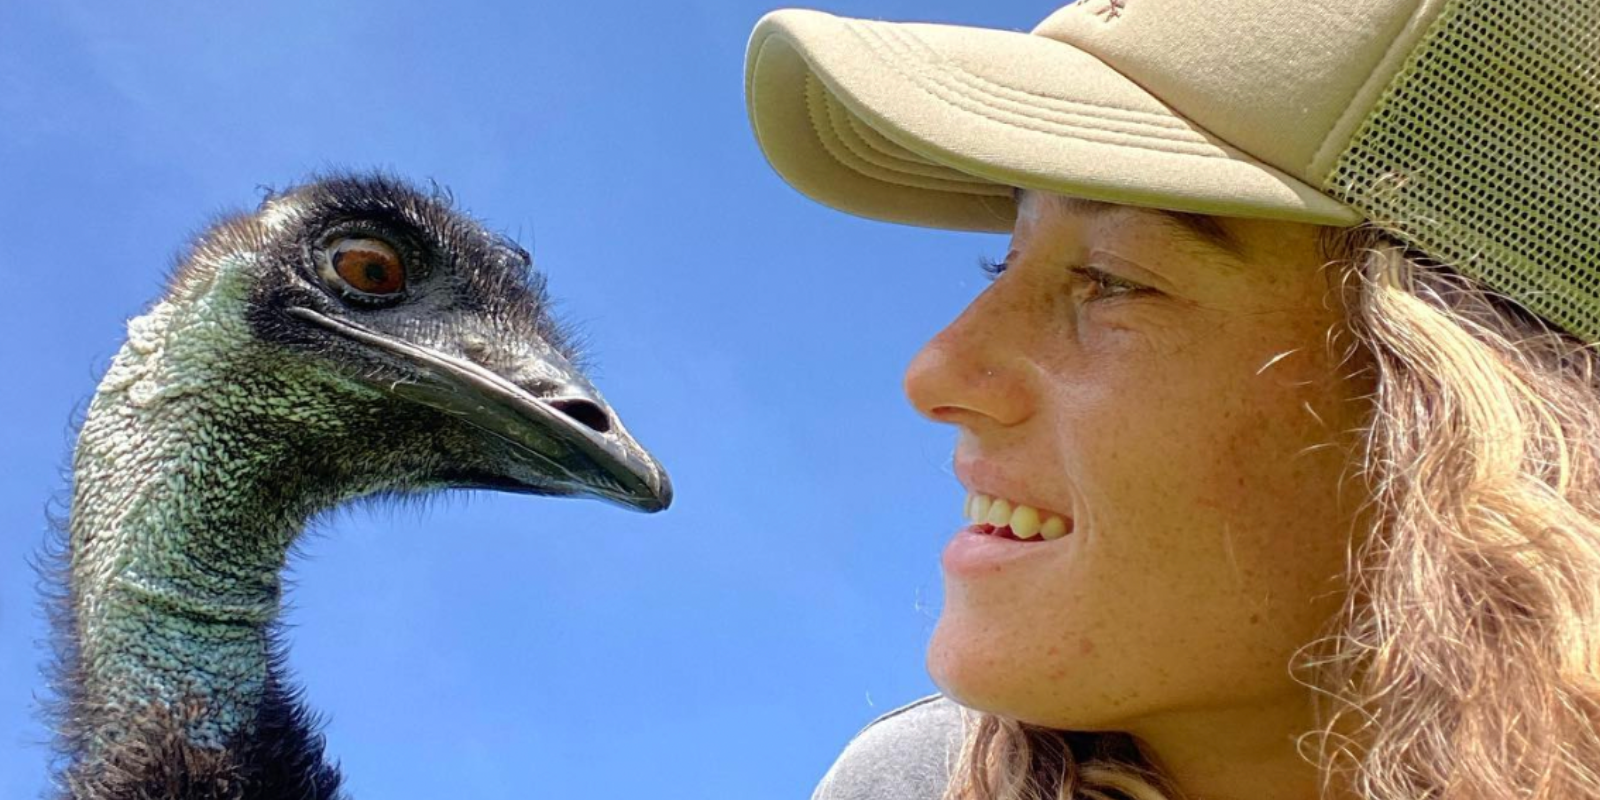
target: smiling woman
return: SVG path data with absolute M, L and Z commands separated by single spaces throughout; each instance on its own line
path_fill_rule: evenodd
M 1118 730 L 1139 736 L 1177 770 L 1220 759 L 1258 762 L 1259 788 L 1294 786 L 1293 750 L 1273 746 L 1313 724 L 1311 706 L 1283 666 L 1339 607 L 1343 559 L 1363 491 L 1340 483 L 1355 450 L 1370 383 L 1365 372 L 1324 335 L 1341 317 L 1314 225 L 1258 220 L 1222 221 L 1239 253 L 1200 253 L 1155 214 L 1128 207 L 1098 206 L 1093 214 L 1044 193 L 1024 195 L 1007 268 L 991 287 L 921 352 L 906 375 L 907 394 L 925 416 L 958 426 L 955 472 L 967 489 L 994 499 L 986 525 L 962 530 L 945 550 L 946 604 L 927 657 L 935 681 L 956 701 L 1038 726 L 1077 730 Z M 1013 541 L 1014 517 L 1032 509 L 1071 521 L 1060 542 Z M 1209 736 L 1202 752 L 1183 751 L 1194 726 L 1207 723 L 1235 734 Z M 1113 277 L 1115 290 L 1084 280 L 1079 264 Z
M 995 281 L 914 358 L 905 391 L 921 414 L 956 428 L 955 473 L 968 492 L 967 521 L 944 550 L 945 601 L 926 661 L 942 693 L 871 724 L 826 776 L 816 796 L 1028 800 L 1338 798 L 1375 800 L 1600 797 L 1600 357 L 1600 242 L 1600 164 L 1555 142 L 1600 140 L 1600 111 L 1594 105 L 1600 7 L 1574 2 L 1527 14 L 1477 0 L 1367 0 L 1338 4 L 1273 0 L 1088 0 L 1062 8 L 1029 33 L 842 19 L 804 10 L 774 13 L 757 26 L 746 58 L 749 106 L 756 135 L 773 166 L 802 192 L 849 212 L 916 225 L 1011 232 L 1007 258 L 985 267 Z M 1535 95 L 1566 100 L 1525 106 L 1505 98 Z

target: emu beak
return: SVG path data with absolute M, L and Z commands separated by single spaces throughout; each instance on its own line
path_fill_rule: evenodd
M 575 368 L 554 351 L 547 351 L 537 363 L 541 389 L 537 394 L 480 365 L 299 306 L 288 312 L 340 335 L 402 360 L 415 371 L 415 382 L 383 383 L 384 391 L 447 413 L 490 435 L 504 447 L 495 480 L 483 484 L 485 488 L 545 494 L 585 494 L 645 512 L 661 511 L 670 505 L 674 491 L 663 467 L 623 428 L 616 414 Z

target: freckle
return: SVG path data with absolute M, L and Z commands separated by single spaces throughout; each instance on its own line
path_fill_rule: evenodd
M 1054 656 L 1059 654 L 1059 647 L 1052 645 L 1047 649 L 1047 655 Z
M 1094 642 L 1086 637 L 1079 639 L 1079 655 L 1086 656 L 1093 654 L 1096 648 Z
M 1254 613 L 1250 615 L 1249 622 L 1252 624 L 1260 624 L 1260 618 L 1259 614 Z

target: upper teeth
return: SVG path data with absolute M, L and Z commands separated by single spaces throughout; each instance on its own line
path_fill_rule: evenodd
M 1010 528 L 1013 534 L 1022 539 L 1028 539 L 1039 536 L 1047 540 L 1059 539 L 1067 533 L 1068 527 L 1062 517 L 1052 514 L 1046 516 L 1033 507 L 1012 503 L 1002 498 L 994 498 L 978 493 L 969 493 L 964 512 L 966 518 L 972 522 Z

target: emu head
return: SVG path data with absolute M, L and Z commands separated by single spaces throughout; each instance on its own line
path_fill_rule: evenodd
M 466 487 L 550 495 L 587 495 L 648 512 L 664 509 L 673 495 L 665 471 L 630 435 L 578 366 L 571 341 L 552 317 L 544 285 L 525 250 L 457 211 L 437 192 L 426 194 L 385 175 L 338 175 L 269 196 L 255 213 L 225 219 L 202 235 L 177 270 L 165 300 L 130 328 L 130 347 L 160 355 L 160 368 L 144 367 L 145 405 L 189 392 L 212 395 L 206 403 L 168 404 L 217 416 L 232 433 L 215 445 L 270 462 L 262 466 L 282 475 L 284 495 L 312 493 L 319 507 L 360 495 Z

